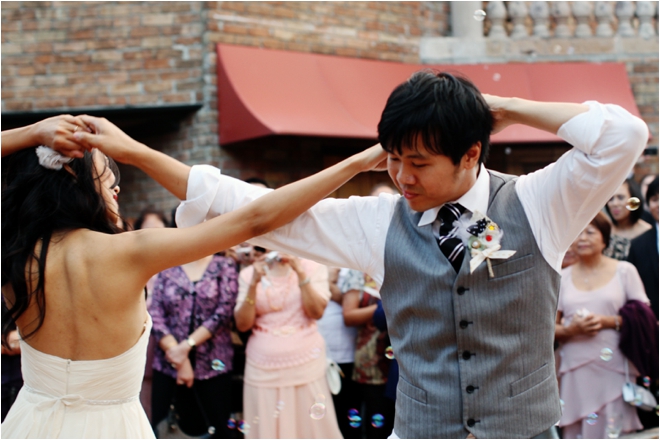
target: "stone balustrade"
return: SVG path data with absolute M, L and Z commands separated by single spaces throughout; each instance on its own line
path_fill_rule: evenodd
M 649 39 L 657 37 L 657 16 L 658 2 L 652 1 L 572 1 L 526 1 L 489 1 L 485 9 L 484 34 L 487 38 L 498 39 L 524 39 L 533 36 L 543 38 L 580 38 L 601 37 L 638 37 Z M 477 20 L 482 16 L 476 14 Z
M 420 59 L 425 63 L 467 63 L 548 62 L 588 61 L 593 62 L 622 61 L 638 57 L 658 58 L 658 1 L 622 1 L 618 2 L 596 1 L 493 1 L 489 2 L 471 1 L 450 2 L 451 12 L 451 33 L 443 37 L 421 37 L 420 42 Z

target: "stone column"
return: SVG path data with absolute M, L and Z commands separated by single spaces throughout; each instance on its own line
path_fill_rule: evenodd
M 592 30 L 589 23 L 591 18 L 592 10 L 592 2 L 584 1 L 576 1 L 572 3 L 572 11 L 577 23 L 575 31 L 575 36 L 579 38 L 587 38 L 592 36 Z
M 634 6 L 632 1 L 618 1 L 616 3 L 615 12 L 619 22 L 618 26 L 617 35 L 624 37 L 631 37 L 635 36 L 635 32 L 633 27 L 631 21 L 634 15 Z
M 613 9 L 611 3 L 607 1 L 596 1 L 595 4 L 595 14 L 598 24 L 596 30 L 596 36 L 603 37 L 609 37 L 613 36 L 613 32 L 611 24 L 613 13 Z
M 636 5 L 637 6 L 636 15 L 638 16 L 640 24 L 639 29 L 639 36 L 646 39 L 655 37 L 656 33 L 653 24 L 653 20 L 656 10 L 657 2 L 653 1 L 638 1 Z
M 507 12 L 503 1 L 489 1 L 487 8 L 487 15 L 491 23 L 491 26 L 489 34 L 489 38 L 498 39 L 503 39 L 507 38 L 507 33 L 504 25 L 507 16 Z
M 476 1 L 457 1 L 455 2 L 450 2 L 451 10 L 451 16 L 452 36 L 457 38 L 478 39 L 483 38 L 483 20 L 480 21 L 475 18 L 475 12 L 482 9 L 482 2 Z
M 558 1 L 551 3 L 551 14 L 554 18 L 556 23 L 555 32 L 555 37 L 564 38 L 572 36 L 568 24 L 568 20 L 571 12 L 569 4 L 567 1 Z
M 549 29 L 549 9 L 547 1 L 532 1 L 530 8 L 530 14 L 534 22 L 533 31 L 533 35 L 537 37 L 543 38 L 547 38 L 550 36 Z
M 528 13 L 528 9 L 524 1 L 510 1 L 508 4 L 508 11 L 510 16 L 513 23 L 513 27 L 511 35 L 511 39 L 520 39 L 528 37 L 528 32 L 525 23 Z

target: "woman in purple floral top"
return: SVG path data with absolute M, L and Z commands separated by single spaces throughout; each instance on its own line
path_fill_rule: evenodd
M 196 393 L 210 424 L 216 427 L 216 438 L 227 438 L 226 426 L 230 411 L 230 399 L 221 398 L 230 388 L 233 353 L 231 338 L 231 323 L 238 290 L 236 266 L 233 259 L 214 255 L 197 261 L 165 270 L 157 276 L 149 309 L 153 322 L 153 333 L 159 343 L 155 355 L 153 366 L 152 418 L 154 427 L 167 415 L 174 396 L 181 430 L 191 435 L 201 435 L 208 428 L 194 392 Z

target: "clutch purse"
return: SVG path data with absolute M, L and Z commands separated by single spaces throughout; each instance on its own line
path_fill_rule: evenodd
M 649 390 L 630 381 L 628 369 L 628 360 L 625 358 L 625 367 L 626 381 L 623 386 L 622 393 L 623 401 L 644 411 L 651 411 L 655 410 L 657 403 L 654 395 Z
M 341 390 L 342 385 L 340 376 L 343 376 L 343 372 L 336 362 L 327 357 L 326 377 L 328 384 L 330 390 L 333 395 L 337 395 Z

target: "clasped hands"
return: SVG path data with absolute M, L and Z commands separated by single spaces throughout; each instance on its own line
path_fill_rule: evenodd
M 579 335 L 581 334 L 589 336 L 595 336 L 598 332 L 604 328 L 603 321 L 604 316 L 595 314 L 589 314 L 585 316 L 578 316 L 577 314 L 573 316 L 569 326 L 570 331 L 575 335 Z
M 184 340 L 168 349 L 165 353 L 165 358 L 177 371 L 177 377 L 176 381 L 177 385 L 185 385 L 189 388 L 192 387 L 194 379 L 194 371 L 188 355 L 191 349 L 190 345 Z
M 60 115 L 39 121 L 32 126 L 35 133 L 35 140 L 41 145 L 48 146 L 66 157 L 82 158 L 85 151 L 90 151 L 95 148 L 99 149 L 105 154 L 122 163 L 128 163 L 130 152 L 136 146 L 136 142 L 115 125 L 106 119 L 85 115 L 76 116 L 68 115 Z

